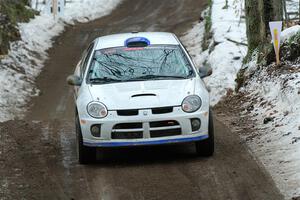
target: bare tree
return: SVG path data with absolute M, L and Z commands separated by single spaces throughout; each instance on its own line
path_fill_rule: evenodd
M 284 16 L 285 20 L 285 24 L 287 24 L 289 20 L 289 16 L 287 11 L 286 0 L 282 0 L 283 4 Z
M 248 44 L 248 51 L 251 52 L 256 48 L 263 42 L 265 41 L 265 32 L 264 11 L 264 4 L 263 0 L 245 0 L 246 23 L 247 34 Z
M 265 44 L 267 35 L 269 31 L 269 21 L 282 20 L 283 16 L 283 5 L 282 0 L 245 0 L 246 22 L 247 33 L 248 45 L 248 52 L 251 53 L 255 49 L 261 45 Z

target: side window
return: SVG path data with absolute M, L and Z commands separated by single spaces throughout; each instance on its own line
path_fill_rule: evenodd
M 84 54 L 85 54 L 82 59 L 80 66 L 80 72 L 82 78 L 84 74 L 88 63 L 90 57 L 93 50 L 94 44 L 93 42 L 87 49 Z

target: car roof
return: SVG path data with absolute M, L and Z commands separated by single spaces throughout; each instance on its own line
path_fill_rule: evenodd
M 96 39 L 96 45 L 95 50 L 103 49 L 107 48 L 124 46 L 126 40 L 130 38 L 139 37 L 147 38 L 150 42 L 151 45 L 156 44 L 174 45 L 178 45 L 179 43 L 178 39 L 177 38 L 173 33 L 161 32 L 138 32 L 134 33 L 125 33 L 109 35 L 100 37 Z

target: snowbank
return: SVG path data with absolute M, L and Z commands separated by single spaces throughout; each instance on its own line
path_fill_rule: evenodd
M 300 63 L 294 62 L 287 62 L 285 65 L 286 70 L 282 69 L 278 69 L 272 64 L 268 66 L 264 66 L 258 70 L 255 56 L 252 61 L 244 67 L 247 69 L 246 74 L 254 74 L 245 87 L 240 90 L 249 94 L 249 100 L 253 105 L 254 109 L 251 113 L 251 117 L 256 121 L 256 128 L 259 134 L 250 141 L 248 143 L 252 151 L 262 162 L 270 173 L 281 192 L 285 197 L 285 199 L 290 199 L 294 197 L 300 196 L 300 106 Z M 282 43 L 286 42 L 295 35 L 300 33 L 300 26 L 296 25 L 282 31 L 281 38 Z M 287 8 L 291 10 L 295 9 L 295 5 Z M 294 5 L 295 2 L 291 1 L 288 5 Z
M 247 50 L 246 28 L 244 19 L 242 18 L 243 14 L 242 9 L 243 2 L 232 0 L 228 0 L 228 6 L 225 7 L 225 0 L 214 0 L 212 7 L 212 14 L 211 18 L 212 22 L 212 31 L 213 37 L 209 47 L 207 50 L 203 50 L 201 46 L 203 36 L 201 36 L 204 31 L 204 23 L 196 24 L 182 39 L 191 54 L 194 58 L 196 65 L 200 67 L 204 65 L 210 66 L 213 70 L 213 74 L 209 77 L 205 78 L 204 80 L 211 91 L 211 104 L 214 105 L 226 94 L 228 90 L 233 90 L 236 84 L 235 81 L 237 74 L 242 65 L 243 58 L 246 56 Z M 195 40 L 195 36 L 199 38 Z M 197 42 L 196 45 L 192 43 Z
M 284 73 L 270 77 L 270 72 L 264 69 L 259 76 L 252 79 L 243 90 L 249 92 L 250 92 L 249 99 L 256 99 L 254 105 L 254 110 L 251 112 L 252 118 L 256 120 L 256 127 L 259 133 L 260 133 L 258 137 L 254 137 L 249 143 L 251 150 L 257 155 L 268 170 L 277 184 L 280 190 L 285 196 L 288 199 L 296 196 L 300 196 L 300 122 L 300 97 L 299 93 L 300 83 L 300 72 L 292 73 Z M 291 67 L 291 69 L 298 70 L 300 65 Z
M 270 75 L 270 71 L 267 71 L 267 66 L 240 91 L 249 94 L 249 105 L 243 105 L 246 111 L 250 104 L 254 108 L 250 115 L 256 122 L 256 127 L 259 134 L 251 140 L 246 140 L 251 150 L 261 161 L 270 173 L 281 192 L 287 200 L 293 197 L 300 196 L 300 93 L 300 63 L 291 67 L 290 71 L 286 73 L 282 73 Z M 229 89 L 234 89 L 236 84 L 235 82 L 236 74 L 243 65 L 242 61 L 247 52 L 246 39 L 246 28 L 242 13 L 244 1 L 228 0 L 228 9 L 225 5 L 226 0 L 214 0 L 212 7 L 212 31 L 213 37 L 209 49 L 203 50 L 201 46 L 202 45 L 205 22 L 200 23 L 196 23 L 192 29 L 186 33 L 182 40 L 191 54 L 197 66 L 210 65 L 213 70 L 213 75 L 205 79 L 205 81 L 211 90 L 211 95 L 212 105 L 214 105 L 226 94 Z M 300 31 L 300 26 L 295 26 L 283 31 L 281 36 L 282 42 L 287 40 Z M 256 57 L 245 66 L 247 69 L 246 74 L 252 74 L 258 71 Z M 289 11 L 295 9 L 295 2 L 289 1 L 288 6 Z
M 297 34 L 300 30 L 300 25 L 296 25 L 291 27 L 290 27 L 282 31 L 280 38 L 281 38 L 281 43 L 285 42 L 287 40 L 293 36 L 293 35 Z
M 86 0 L 67 4 L 64 15 L 57 20 L 54 20 L 52 16 L 43 13 L 39 16 L 37 16 L 28 23 L 23 23 L 19 24 L 19 28 L 22 40 L 11 43 L 11 49 L 8 55 L 1 59 L 0 70 L 0 91 L 1 95 L 0 100 L 0 121 L 4 121 L 12 119 L 16 117 L 21 117 L 26 103 L 30 96 L 39 94 L 34 85 L 34 81 L 42 69 L 44 61 L 47 59 L 47 55 L 46 51 L 52 46 L 52 41 L 53 37 L 58 36 L 64 29 L 67 24 L 73 24 L 77 21 L 81 22 L 85 22 L 99 18 L 110 13 L 122 0 Z
M 259 67 L 255 62 L 256 58 L 253 58 L 253 61 L 245 66 L 246 71 L 246 75 L 251 74 L 251 78 L 247 80 L 246 86 L 241 88 L 241 92 L 247 93 L 248 103 L 244 107 L 247 111 L 250 105 L 253 109 L 249 115 L 256 121 L 257 136 L 252 138 L 248 143 L 253 153 L 258 156 L 268 170 L 275 181 L 282 194 L 283 194 L 287 200 L 300 195 L 300 120 L 300 64 L 299 59 L 295 61 L 285 61 L 284 65 L 278 68 L 273 63 L 268 66 Z M 294 26 L 283 31 L 282 37 L 284 41 L 288 40 L 294 35 L 299 33 L 299 26 Z

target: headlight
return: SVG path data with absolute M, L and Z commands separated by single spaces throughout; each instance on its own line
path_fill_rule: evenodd
M 95 118 L 102 118 L 106 117 L 108 113 L 107 109 L 105 105 L 99 102 L 93 102 L 89 103 L 87 107 L 87 111 L 89 115 Z
M 188 96 L 183 100 L 182 105 L 183 112 L 184 111 L 189 113 L 197 111 L 201 106 L 202 104 L 201 98 L 199 96 L 195 95 L 190 95 L 192 96 Z

